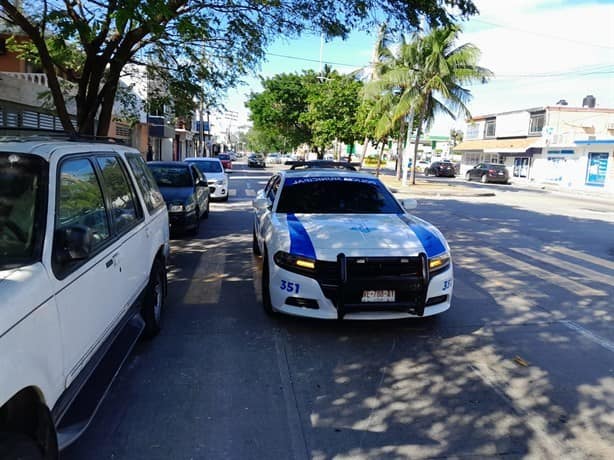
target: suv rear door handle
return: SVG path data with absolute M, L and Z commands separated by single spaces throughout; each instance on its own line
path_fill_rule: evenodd
M 114 260 L 113 259 L 109 259 L 106 263 L 106 268 L 108 268 L 112 266 L 114 262 Z

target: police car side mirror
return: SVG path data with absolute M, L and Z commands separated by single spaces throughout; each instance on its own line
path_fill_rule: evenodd
M 253 200 L 253 207 L 257 209 L 258 210 L 264 210 L 268 208 L 271 204 L 268 198 L 264 197 L 260 197 Z
M 404 209 L 409 211 L 410 210 L 417 208 L 417 202 L 415 199 L 407 198 L 400 201 Z

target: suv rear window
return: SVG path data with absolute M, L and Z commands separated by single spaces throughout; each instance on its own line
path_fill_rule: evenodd
M 47 161 L 35 156 L 6 153 L 2 152 L 0 156 L 0 269 L 4 269 L 31 264 L 40 259 L 45 228 L 48 166 Z

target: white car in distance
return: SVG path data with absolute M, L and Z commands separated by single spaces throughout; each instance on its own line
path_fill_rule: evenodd
M 453 270 L 449 247 L 443 235 L 432 225 L 408 213 L 416 204 L 415 200 L 398 201 L 378 178 L 356 171 L 348 164 L 313 161 L 295 165 L 274 175 L 253 202 L 253 252 L 263 257 L 262 286 L 263 307 L 269 313 L 281 312 L 293 315 L 327 319 L 392 319 L 435 315 L 450 308 L 453 288 Z
M 214 200 L 227 201 L 229 196 L 229 176 L 224 170 L 222 163 L 218 158 L 200 157 L 194 157 L 192 158 L 186 158 L 184 161 L 195 165 L 205 177 L 209 186 L 210 198 Z

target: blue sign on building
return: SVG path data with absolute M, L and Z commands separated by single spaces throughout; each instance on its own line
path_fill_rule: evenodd
M 600 153 L 590 152 L 588 158 L 588 163 L 586 181 L 587 185 L 599 186 L 603 187 L 605 182 L 607 171 L 609 153 Z

